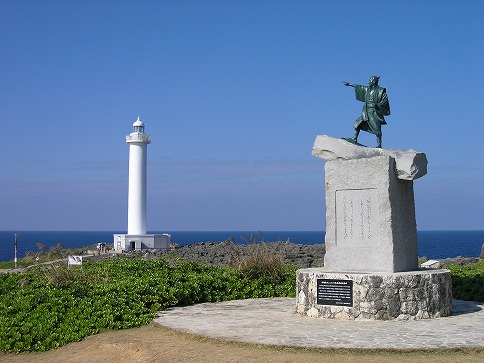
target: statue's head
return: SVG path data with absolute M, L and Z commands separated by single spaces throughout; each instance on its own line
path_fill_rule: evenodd
M 369 86 L 378 85 L 378 82 L 380 77 L 378 76 L 372 76 L 371 78 L 370 76 L 369 82 Z

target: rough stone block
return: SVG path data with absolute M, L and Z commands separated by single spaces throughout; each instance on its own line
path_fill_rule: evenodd
M 413 180 L 424 176 L 427 172 L 427 159 L 424 153 L 413 150 L 388 149 L 376 148 L 369 148 L 353 144 L 343 139 L 332 138 L 326 135 L 318 135 L 313 145 L 312 155 L 329 161 L 334 160 L 349 160 L 371 158 L 377 156 L 389 156 L 395 159 L 395 171 L 399 179 L 406 180 Z

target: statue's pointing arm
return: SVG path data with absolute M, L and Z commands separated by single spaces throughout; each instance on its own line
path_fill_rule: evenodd
M 345 86 L 356 87 L 356 85 L 354 84 L 348 83 L 350 82 L 343 81 L 343 83 Z

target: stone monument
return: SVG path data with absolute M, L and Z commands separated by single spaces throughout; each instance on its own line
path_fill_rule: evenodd
M 297 270 L 297 313 L 314 317 L 354 320 L 382 320 L 431 318 L 450 315 L 452 303 L 450 270 L 418 269 L 417 235 L 413 186 L 413 181 L 427 173 L 427 160 L 425 154 L 412 150 L 401 150 L 363 147 L 342 139 L 337 139 L 324 135 L 318 135 L 313 146 L 313 155 L 326 160 L 325 169 L 326 204 L 326 251 L 324 268 L 310 268 Z

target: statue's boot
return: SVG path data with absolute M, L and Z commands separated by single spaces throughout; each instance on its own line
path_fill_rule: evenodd
M 377 148 L 382 148 L 382 138 L 381 136 L 377 136 Z
M 357 130 L 359 129 L 355 130 L 355 133 L 353 137 L 346 140 L 348 140 L 348 141 L 353 143 L 356 144 L 357 144 L 357 140 L 359 135 L 359 130 Z

